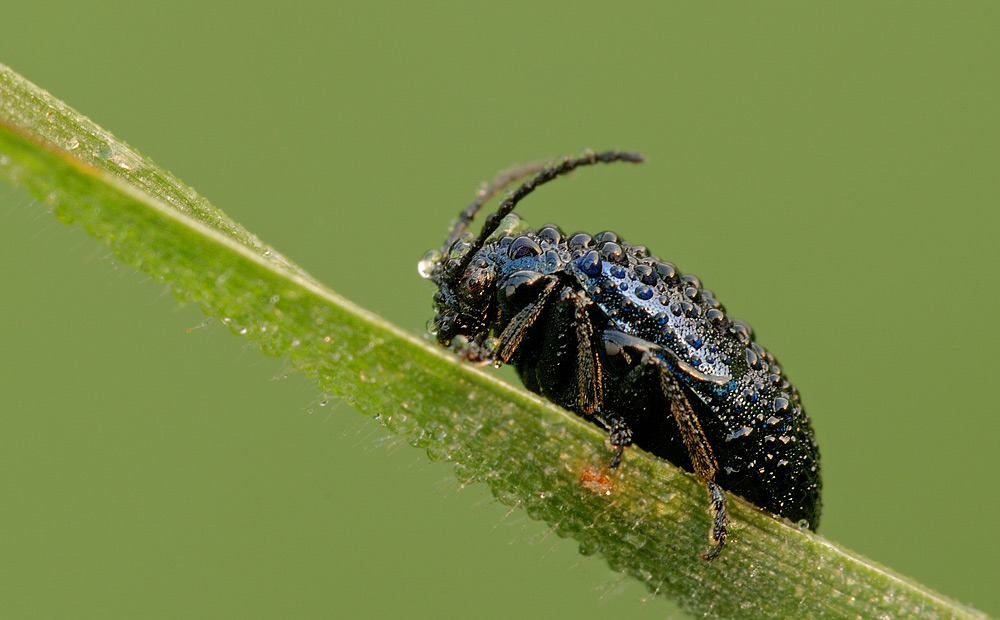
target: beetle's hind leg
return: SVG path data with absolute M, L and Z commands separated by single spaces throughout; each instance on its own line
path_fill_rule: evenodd
M 608 330 L 603 335 L 607 355 L 621 355 L 626 363 L 634 366 L 624 379 L 624 389 L 628 390 L 630 385 L 642 386 L 651 374 L 656 374 L 661 391 L 669 404 L 670 411 L 679 429 L 696 475 L 706 485 L 709 497 L 709 512 L 713 517 L 708 537 L 713 549 L 701 555 L 708 562 L 716 558 L 723 548 L 728 532 L 728 516 L 726 495 L 714 479 L 718 466 L 711 447 L 692 406 L 674 371 L 662 356 L 663 350 L 649 342 L 623 333 Z
M 661 388 L 669 403 L 671 412 L 679 428 L 693 466 L 694 472 L 702 482 L 706 484 L 709 496 L 709 512 L 713 518 L 708 538 L 713 547 L 709 552 L 701 554 L 704 560 L 710 561 L 716 558 L 724 546 L 728 531 L 728 516 L 726 496 L 714 479 L 718 466 L 711 447 L 691 404 L 678 379 L 664 360 L 659 357 L 653 350 L 647 350 L 643 355 L 640 363 L 641 367 L 653 367 L 657 369 Z
M 721 488 L 715 481 L 710 479 L 706 481 L 710 499 L 709 511 L 713 516 L 713 521 L 708 540 L 715 545 L 708 553 L 703 553 L 702 558 L 707 561 L 714 560 L 719 554 L 724 546 L 728 531 L 728 520 L 727 503 L 725 495 Z

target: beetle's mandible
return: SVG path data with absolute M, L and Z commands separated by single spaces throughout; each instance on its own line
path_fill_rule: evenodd
M 614 450 L 609 467 L 618 467 L 624 447 L 634 444 L 693 473 L 707 486 L 712 517 L 706 561 L 717 557 L 726 541 L 728 520 L 724 488 L 763 509 L 816 529 L 819 517 L 821 484 L 818 445 L 798 394 L 772 356 L 755 342 L 749 325 L 732 317 L 695 276 L 681 274 L 674 265 L 650 254 L 644 246 L 630 245 L 613 233 L 565 235 L 557 226 L 528 229 L 512 212 L 519 201 L 539 186 L 579 167 L 604 162 L 642 162 L 638 154 L 610 150 L 547 164 L 532 164 L 500 174 L 459 216 L 440 251 L 428 252 L 419 270 L 437 286 L 432 330 L 441 346 L 451 346 L 468 362 L 514 365 L 526 387 L 606 429 Z M 478 236 L 468 230 L 483 205 L 506 186 L 529 177 L 486 220 Z

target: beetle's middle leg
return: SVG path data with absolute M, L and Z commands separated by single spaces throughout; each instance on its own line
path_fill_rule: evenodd
M 593 302 L 584 292 L 566 287 L 562 289 L 558 303 L 569 306 L 573 317 L 572 323 L 575 331 L 576 350 L 575 371 L 576 380 L 574 409 L 582 415 L 593 417 L 607 428 L 609 440 L 615 451 L 608 466 L 613 469 L 619 466 L 624 448 L 632 444 L 632 431 L 621 416 L 611 411 L 604 410 L 604 370 L 597 349 L 601 344 L 599 339 L 595 337 L 595 331 L 587 309 Z
M 567 285 L 557 285 L 554 278 L 545 283 L 537 298 L 520 311 L 508 324 L 497 339 L 501 342 L 494 352 L 495 359 L 503 364 L 509 361 L 522 341 L 525 333 L 539 318 L 544 310 L 550 310 L 546 320 L 569 326 L 569 330 L 549 330 L 538 354 L 542 357 L 536 361 L 548 371 L 564 362 L 560 360 L 560 350 L 571 377 L 556 394 L 549 394 L 550 398 L 585 417 L 591 417 L 608 428 L 610 441 L 616 451 L 611 463 L 612 469 L 618 465 L 624 447 L 631 444 L 631 431 L 621 418 L 602 410 L 604 402 L 604 371 L 597 350 L 601 345 L 588 309 L 594 304 L 584 292 Z M 543 385 L 552 385 L 553 379 L 535 377 L 532 381 L 544 395 Z

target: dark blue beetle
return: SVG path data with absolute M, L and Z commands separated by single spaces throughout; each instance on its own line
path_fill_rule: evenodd
M 645 247 L 630 245 L 611 232 L 566 236 L 555 225 L 529 230 L 510 212 L 534 188 L 581 166 L 613 161 L 642 162 L 638 154 L 614 151 L 562 160 L 554 165 L 534 164 L 502 174 L 463 211 L 440 252 L 430 252 L 421 265 L 421 272 L 438 286 L 432 330 L 442 346 L 452 346 L 466 361 L 513 365 L 529 389 L 606 428 L 615 451 L 609 466 L 617 468 L 624 448 L 633 443 L 695 474 L 707 485 L 713 521 L 708 536 L 713 548 L 702 556 L 709 561 L 718 555 L 726 540 L 728 519 L 722 487 L 771 512 L 816 529 L 821 506 L 819 452 L 810 423 L 794 387 L 789 383 L 772 355 L 755 342 L 748 324 L 727 316 L 723 307 L 695 276 L 683 275 L 673 265 L 649 254 Z M 483 204 L 505 186 L 533 174 L 487 218 L 478 237 L 467 230 Z

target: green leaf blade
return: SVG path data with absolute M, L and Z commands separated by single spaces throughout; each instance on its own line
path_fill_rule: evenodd
M 709 564 L 698 556 L 708 546 L 705 489 L 686 473 L 636 449 L 628 450 L 622 468 L 594 486 L 580 480 L 590 471 L 600 478 L 609 455 L 603 434 L 579 418 L 454 359 L 445 352 L 359 308 L 327 289 L 168 173 L 14 72 L 0 65 L 0 176 L 27 188 L 64 222 L 76 222 L 112 249 L 121 260 L 169 284 L 180 299 L 197 305 L 272 356 L 288 356 L 297 369 L 316 377 L 320 390 L 343 398 L 437 460 L 452 461 L 462 483 L 487 482 L 498 499 L 550 524 L 558 535 L 578 539 L 582 552 L 602 554 L 614 570 L 625 572 L 695 614 L 707 617 L 778 618 L 908 617 L 933 618 L 982 618 L 980 613 L 957 604 L 813 534 L 777 521 L 732 496 L 733 535 L 721 558 Z

